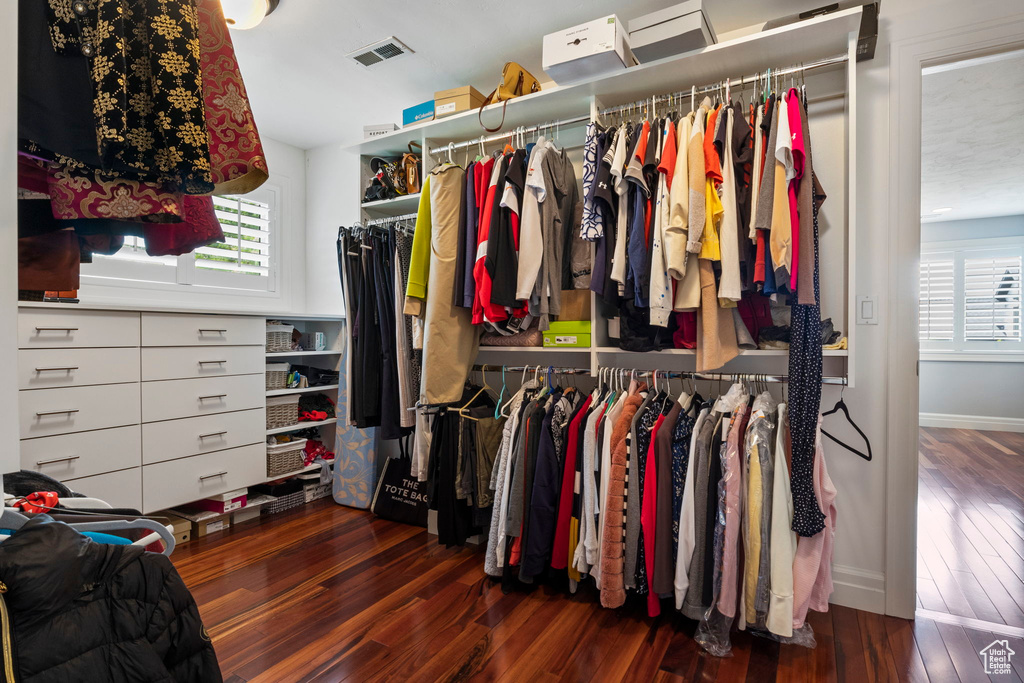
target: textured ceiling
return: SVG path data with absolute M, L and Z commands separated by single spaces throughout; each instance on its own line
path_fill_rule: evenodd
M 1024 214 L 1024 51 L 927 70 L 922 85 L 922 183 L 921 212 L 928 222 Z M 932 214 L 933 209 L 948 207 L 954 210 L 938 215 Z
M 615 12 L 623 22 L 675 3 L 670 0 L 557 0 L 432 0 L 416 2 L 355 2 L 351 0 L 281 0 L 279 8 L 256 29 L 232 32 L 239 61 L 261 134 L 306 149 L 333 142 L 358 140 L 364 124 L 391 122 L 401 124 L 401 109 L 431 98 L 435 91 L 470 83 L 486 95 L 494 86 L 504 61 L 518 61 L 542 80 L 541 49 L 543 35 Z M 819 6 L 824 0 L 704 0 L 712 25 L 719 34 Z M 417 53 L 367 69 L 344 58 L 346 53 L 393 34 Z

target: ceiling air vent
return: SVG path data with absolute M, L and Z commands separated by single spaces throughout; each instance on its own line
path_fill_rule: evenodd
M 365 67 L 370 67 L 387 60 L 391 60 L 415 52 L 396 38 L 392 36 L 346 54 L 346 57 L 352 59 Z

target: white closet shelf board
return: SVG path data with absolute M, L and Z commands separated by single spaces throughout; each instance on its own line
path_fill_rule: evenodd
M 322 351 L 300 351 L 278 352 L 270 352 L 266 353 L 267 358 L 311 356 L 325 356 L 340 355 L 344 352 L 341 350 L 324 350 Z
M 331 419 L 320 421 L 301 422 L 294 425 L 266 430 L 266 435 L 272 435 L 276 434 L 302 430 L 304 429 L 329 425 L 334 425 L 337 421 L 336 417 Z
M 571 85 L 557 86 L 508 101 L 503 130 L 508 131 L 518 126 L 531 126 L 573 116 L 587 115 L 593 97 L 603 106 L 610 106 L 714 82 L 728 77 L 739 78 L 770 67 L 787 67 L 848 53 L 849 35 L 859 30 L 862 10 L 856 7 L 750 35 Z M 472 139 L 484 133 L 479 123 L 477 109 L 453 115 L 346 146 L 347 150 L 363 155 L 396 155 L 407 151 L 408 142 L 429 139 L 439 142 Z M 482 117 L 488 125 L 496 125 L 501 119 L 502 103 L 487 106 Z
M 769 68 L 783 68 L 847 54 L 850 33 L 859 31 L 862 9 L 857 7 L 709 46 L 705 48 L 641 65 L 582 85 L 588 93 L 596 98 L 600 106 L 612 106 L 660 94 L 706 85 L 728 78 L 741 78 Z
M 373 215 L 373 217 L 385 217 L 398 216 L 410 213 L 415 213 L 418 207 L 420 198 L 420 192 L 415 194 L 400 196 L 394 199 L 380 200 L 361 204 L 361 209 Z
M 325 391 L 337 390 L 339 385 L 337 384 L 333 384 L 331 385 L 327 385 L 298 388 L 276 389 L 267 391 L 265 396 L 269 397 L 294 394 L 315 393 Z
M 344 315 L 326 314 L 295 314 L 284 312 L 266 312 L 240 311 L 232 309 L 212 308 L 205 308 L 193 305 L 183 306 L 142 306 L 131 304 L 101 303 L 82 303 L 74 304 L 55 302 L 27 301 L 18 301 L 18 308 L 31 308 L 52 309 L 73 311 L 80 310 L 115 311 L 124 311 L 150 313 L 176 313 L 214 315 L 225 315 L 290 320 L 323 321 L 339 321 L 344 319 Z

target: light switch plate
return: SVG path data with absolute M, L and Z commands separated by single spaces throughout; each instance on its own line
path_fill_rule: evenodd
M 873 296 L 856 296 L 856 323 L 859 325 L 878 325 L 878 306 L 877 297 Z

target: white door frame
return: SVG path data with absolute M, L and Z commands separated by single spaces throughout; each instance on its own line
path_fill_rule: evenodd
M 918 264 L 920 259 L 921 105 L 922 68 L 1017 49 L 1024 47 L 1024 14 L 1007 20 L 990 21 L 892 42 L 890 55 L 889 106 L 890 155 L 889 160 L 889 315 L 888 366 L 892 373 L 887 384 L 888 424 L 887 436 L 886 604 L 886 614 L 913 619 L 916 603 L 916 587 L 919 383 L 916 369 L 919 356 L 918 323 Z

